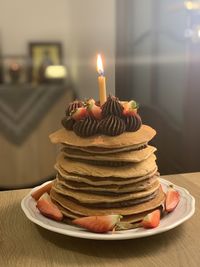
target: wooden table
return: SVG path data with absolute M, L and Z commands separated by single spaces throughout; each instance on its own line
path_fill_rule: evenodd
M 163 177 L 185 188 L 196 198 L 196 211 L 192 218 L 176 228 L 164 233 L 146 238 L 117 241 L 105 241 L 89 240 L 74 238 L 51 232 L 36 225 L 29 221 L 22 212 L 20 205 L 21 199 L 27 194 L 29 190 L 20 190 L 0 192 L 0 267 L 15 267 L 20 266 L 25 267 L 34 266 L 32 267 L 55 266 L 85 266 L 89 267 L 98 266 L 124 266 L 122 267 L 135 266 L 139 267 L 143 266 L 160 267 L 158 266 L 193 267 L 200 266 L 200 193 L 200 173 L 193 173 L 191 174 L 183 174 Z

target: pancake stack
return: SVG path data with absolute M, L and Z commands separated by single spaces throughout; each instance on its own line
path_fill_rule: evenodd
M 115 136 L 111 136 L 99 133 L 90 136 L 84 137 L 77 135 L 73 129 L 67 129 L 63 128 L 50 135 L 50 139 L 53 144 L 62 144 L 56 161 L 55 168 L 57 172 L 57 176 L 53 183 L 50 195 L 52 199 L 67 218 L 72 219 L 86 216 L 116 214 L 123 215 L 122 221 L 130 223 L 135 223 L 141 221 L 146 214 L 162 206 L 165 196 L 160 186 L 158 169 L 156 163 L 156 158 L 155 154 L 156 148 L 148 144 L 150 140 L 157 134 L 153 128 L 143 124 L 135 131 L 125 131 Z

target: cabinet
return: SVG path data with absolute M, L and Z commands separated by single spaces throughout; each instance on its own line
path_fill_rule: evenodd
M 46 180 L 54 174 L 54 166 L 56 158 L 57 150 L 56 146 L 51 144 L 48 138 L 49 134 L 61 127 L 60 121 L 64 115 L 65 108 L 69 102 L 73 100 L 74 94 L 73 90 L 67 87 L 61 87 L 56 85 L 54 89 L 60 91 L 54 95 L 50 95 L 49 90 L 53 90 L 51 86 L 47 85 L 36 88 L 29 88 L 24 85 L 23 88 L 15 86 L 7 86 L 1 85 L 0 88 L 0 143 L 0 189 L 9 188 L 28 187 Z M 33 103 L 27 107 L 27 113 L 37 113 L 30 116 L 31 114 L 26 115 L 24 104 L 30 101 L 31 90 L 36 90 L 45 91 L 48 93 L 38 94 L 40 96 L 31 102 Z M 22 137 L 17 138 L 17 134 L 10 133 L 12 125 L 18 133 L 22 132 Z M 22 113 L 24 107 L 24 116 L 20 116 L 20 112 Z M 9 109 L 14 113 L 15 114 L 8 113 Z M 9 127 L 6 130 L 2 127 Z M 28 132 L 23 134 L 23 130 Z M 22 97 L 24 101 L 20 101 Z M 46 105 L 46 111 L 44 106 L 42 105 Z M 31 121 L 35 118 L 35 122 Z M 26 127 L 23 124 L 27 123 Z M 27 89 L 27 92 L 23 92 Z M 32 127 L 28 129 L 28 131 L 27 127 Z M 38 103 L 42 100 L 40 104 Z M 16 115 L 13 120 L 14 115 Z

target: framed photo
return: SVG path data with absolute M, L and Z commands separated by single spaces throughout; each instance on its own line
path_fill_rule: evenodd
M 31 42 L 29 45 L 30 65 L 30 72 L 29 76 L 31 82 L 36 83 L 42 83 L 46 82 L 45 74 L 45 70 L 47 66 L 54 65 L 61 65 L 62 63 L 62 47 L 60 42 Z
M 1 82 L 5 84 L 9 84 L 14 83 L 22 84 L 27 82 L 28 61 L 28 60 L 27 56 L 23 55 L 7 55 L 2 57 L 1 58 Z

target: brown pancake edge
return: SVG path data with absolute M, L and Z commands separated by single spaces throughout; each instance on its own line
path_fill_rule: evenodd
M 132 183 L 120 185 L 114 184 L 100 186 L 98 185 L 91 185 L 83 182 L 73 181 L 63 179 L 61 175 L 57 173 L 56 182 L 57 182 L 70 189 L 81 191 L 92 192 L 96 194 L 103 194 L 101 193 L 107 194 L 112 193 L 119 194 L 117 193 L 135 192 L 148 189 L 156 182 L 159 177 L 158 173 L 156 176 L 156 174 L 148 178 L 141 181 L 135 182 L 137 183 Z
M 84 192 L 70 189 L 54 181 L 52 188 L 53 190 L 62 195 L 66 197 L 69 197 L 81 203 L 91 204 L 100 203 L 109 203 L 111 206 L 111 203 L 127 201 L 131 200 L 140 199 L 151 195 L 159 189 L 160 184 L 158 179 L 154 185 L 153 183 L 153 186 L 147 190 L 143 190 L 138 192 L 119 193 L 117 194 L 113 193 L 107 194 L 96 194 L 92 192 Z
M 99 177 L 91 176 L 76 174 L 69 173 L 64 170 L 58 163 L 57 165 L 56 163 L 55 168 L 57 171 L 62 177 L 64 179 L 67 181 L 70 180 L 70 181 L 83 182 L 93 186 L 97 186 L 111 185 L 111 184 L 116 185 L 124 185 L 132 183 L 135 183 L 146 179 L 156 174 L 158 169 L 156 165 L 150 172 L 145 175 L 136 177 L 125 178 L 113 177 Z
M 130 207 L 118 208 L 100 209 L 88 207 L 83 206 L 75 202 L 73 202 L 70 198 L 70 200 L 53 190 L 50 191 L 50 195 L 53 201 L 55 201 L 64 208 L 75 214 L 79 215 L 80 216 L 96 216 L 100 215 L 119 214 L 123 216 L 126 215 L 134 215 L 143 212 L 149 211 L 154 209 L 158 207 L 164 203 L 165 199 L 165 194 L 162 189 L 161 186 L 158 191 L 158 193 L 154 198 L 149 201 L 131 206 Z

